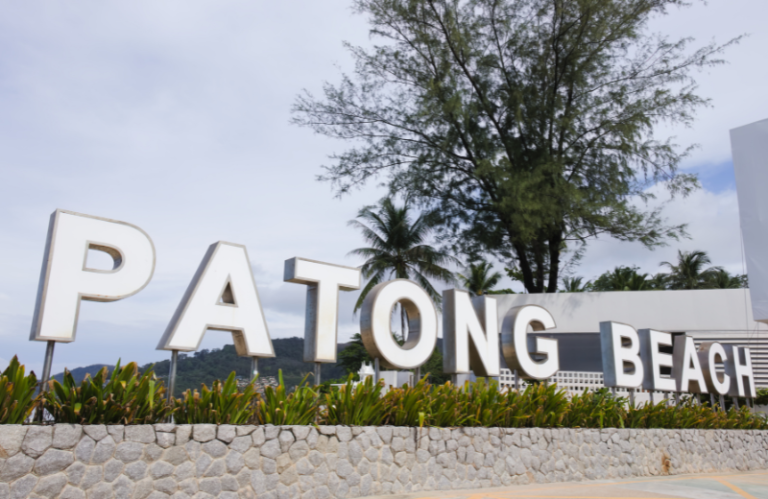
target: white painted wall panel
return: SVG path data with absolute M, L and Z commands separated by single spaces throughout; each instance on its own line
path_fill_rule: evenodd
M 768 323 L 768 119 L 755 123 L 731 130 L 731 144 L 735 171 L 742 235 L 744 243 L 749 283 L 753 299 L 752 308 L 755 320 Z

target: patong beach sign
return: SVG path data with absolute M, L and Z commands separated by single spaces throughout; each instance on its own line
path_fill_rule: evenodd
M 43 378 L 48 379 L 55 342 L 74 342 L 81 299 L 106 302 L 123 299 L 141 291 L 151 281 L 155 266 L 155 248 L 148 234 L 132 224 L 58 209 L 51 216 L 30 339 L 48 342 Z M 605 386 L 633 389 L 756 397 L 750 349 L 705 342 L 697 352 L 692 337 L 647 329 L 636 330 L 633 326 L 616 322 L 599 323 Z M 452 289 L 443 292 L 442 322 L 444 345 L 444 371 L 449 374 L 474 374 L 491 377 L 501 375 L 500 357 L 525 380 L 548 380 L 559 370 L 561 353 L 556 340 L 535 335 L 555 327 L 555 319 L 546 309 L 536 305 L 512 307 L 500 322 L 495 298 L 484 296 L 472 298 L 464 291 Z M 255 372 L 257 359 L 275 356 L 246 247 L 222 241 L 210 245 L 158 344 L 156 349 L 172 351 L 171 385 L 178 352 L 196 351 L 208 329 L 231 332 L 238 355 L 252 358 Z M 438 338 L 438 311 L 427 293 L 419 285 L 409 280 L 397 279 L 376 285 L 365 298 L 360 315 L 361 333 L 366 350 L 381 366 L 396 369 L 417 369 L 430 358 Z M 318 377 L 320 364 L 336 362 L 339 292 L 361 289 L 361 271 L 354 268 L 295 257 L 285 261 L 284 281 L 307 286 L 304 361 L 315 363 Z M 391 328 L 391 312 L 398 302 L 407 310 L 409 336 L 402 347 L 394 340 Z M 88 267 L 88 250 L 99 250 L 111 256 L 115 265 L 108 271 Z M 672 377 L 662 376 L 662 368 L 671 369 Z M 672 354 L 662 352 L 662 347 L 672 348 Z

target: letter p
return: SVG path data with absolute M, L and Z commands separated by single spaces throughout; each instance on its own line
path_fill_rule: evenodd
M 135 294 L 146 286 L 153 275 L 155 263 L 155 251 L 152 241 L 146 233 L 136 226 L 122 222 L 57 209 L 51 217 L 31 333 L 30 340 L 68 342 L 74 341 L 81 299 L 85 300 L 106 302 L 119 300 Z M 112 257 L 114 264 L 112 270 L 101 270 L 88 268 L 88 250 L 104 251 Z

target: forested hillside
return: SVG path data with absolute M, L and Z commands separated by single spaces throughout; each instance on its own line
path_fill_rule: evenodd
M 210 386 L 214 379 L 224 379 L 234 370 L 238 376 L 249 377 L 250 359 L 237 356 L 234 345 L 225 345 L 222 349 L 202 350 L 189 355 L 180 353 L 177 371 L 176 396 L 189 388 L 199 388 L 202 382 Z M 314 364 L 302 362 L 304 340 L 299 337 L 272 339 L 276 357 L 268 359 L 259 359 L 260 376 L 278 376 L 278 369 L 282 369 L 285 383 L 289 387 L 298 384 L 307 373 L 313 372 Z M 169 372 L 170 352 L 168 352 L 168 359 L 142 366 L 142 371 L 152 367 L 159 378 L 166 380 Z M 344 369 L 337 364 L 324 364 L 322 370 L 323 381 L 347 376 Z M 82 380 L 86 374 L 95 374 L 104 365 L 98 364 L 92 366 L 70 369 L 77 381 Z M 338 344 L 338 351 L 343 350 L 347 344 Z M 61 381 L 63 372 L 53 377 Z M 131 359 L 122 359 L 123 365 Z M 111 370 L 113 366 L 106 366 Z

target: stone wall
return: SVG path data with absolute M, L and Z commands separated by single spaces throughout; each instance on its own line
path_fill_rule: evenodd
M 423 490 L 475 488 L 515 484 L 701 472 L 765 469 L 768 432 L 728 430 L 502 429 L 493 428 L 425 429 L 390 427 L 227 426 L 204 425 L 84 426 L 59 424 L 52 426 L 0 425 L 0 499 L 35 497 L 69 499 L 148 498 L 297 499 L 343 498 Z

